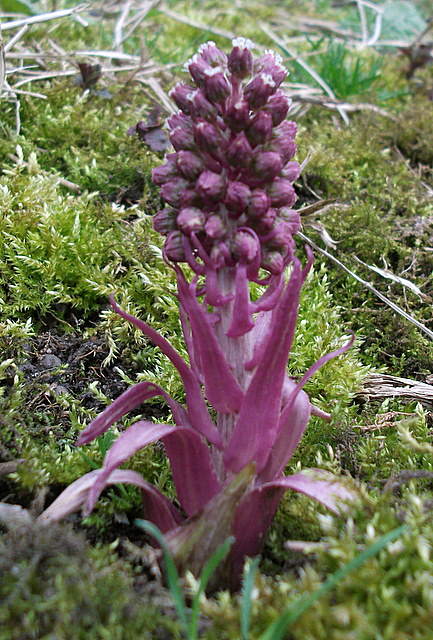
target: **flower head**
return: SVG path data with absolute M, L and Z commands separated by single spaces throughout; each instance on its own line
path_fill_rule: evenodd
M 279 87 L 287 74 L 279 55 L 269 51 L 254 61 L 252 53 L 253 43 L 245 38 L 235 38 L 231 52 L 228 56 L 212 42 L 205 43 L 184 66 L 192 78 L 189 83 L 178 83 L 169 94 L 181 111 L 168 120 L 170 138 L 176 153 L 167 155 L 165 163 L 152 172 L 155 184 L 163 185 L 162 196 L 171 207 L 179 209 L 190 206 L 201 208 L 203 224 L 191 234 L 191 225 L 184 222 L 184 215 L 179 216 L 176 230 L 184 235 L 185 259 L 195 271 L 203 264 L 212 265 L 216 272 L 227 267 L 236 267 L 241 255 L 229 248 L 236 246 L 235 237 L 240 228 L 251 227 L 259 242 L 255 271 L 251 266 L 247 278 L 259 279 L 258 269 L 263 269 L 272 274 L 281 273 L 292 258 L 292 250 L 287 248 L 290 243 L 280 243 L 278 257 L 270 266 L 269 256 L 276 248 L 268 239 L 271 223 L 281 207 L 291 207 L 296 197 L 291 183 L 298 177 L 299 165 L 294 161 L 296 124 L 285 120 L 291 103 Z M 220 242 L 230 249 L 220 251 Z M 271 217 L 266 213 L 271 205 L 273 209 Z M 156 227 L 166 229 L 158 220 Z

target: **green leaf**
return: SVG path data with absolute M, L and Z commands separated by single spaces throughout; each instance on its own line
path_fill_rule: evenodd
M 248 640 L 250 623 L 251 621 L 251 607 L 252 603 L 251 596 L 256 572 L 261 559 L 260 556 L 256 556 L 249 564 L 247 569 L 245 570 L 242 588 L 241 611 L 241 634 L 242 640 Z
M 177 570 L 163 535 L 159 529 L 152 523 L 146 520 L 136 519 L 134 524 L 156 539 L 163 552 L 166 574 L 167 583 L 173 600 L 179 616 L 183 625 L 186 636 L 188 640 L 197 640 L 200 596 L 204 591 L 212 575 L 228 553 L 234 541 L 233 537 L 228 538 L 215 552 L 207 561 L 204 566 L 198 583 L 198 587 L 192 599 L 191 612 L 191 622 L 188 621 L 188 613 Z
M 204 566 L 198 583 L 198 587 L 192 601 L 191 610 L 190 640 L 197 640 L 200 595 L 204 592 L 209 581 L 216 569 L 227 555 L 234 541 L 234 537 L 229 537 L 217 550 L 209 559 Z
M 185 631 L 187 638 L 190 638 L 190 628 L 185 600 L 180 583 L 179 576 L 175 564 L 166 544 L 164 537 L 160 530 L 152 523 L 148 521 L 140 519 L 135 519 L 134 524 L 156 539 L 163 552 L 167 583 L 177 611 Z
M 400 536 L 408 527 L 405 524 L 389 532 L 380 538 L 371 546 L 357 556 L 346 565 L 338 570 L 324 582 L 322 586 L 307 597 L 302 596 L 295 601 L 278 619 L 271 624 L 258 640 L 281 640 L 290 625 L 298 618 L 323 595 L 334 587 L 351 572 L 357 569 L 367 560 L 374 556 L 388 544 Z
M 39 13 L 31 2 L 27 0 L 0 0 L 0 8 L 3 12 L 10 13 L 14 13 L 27 15 L 31 16 Z

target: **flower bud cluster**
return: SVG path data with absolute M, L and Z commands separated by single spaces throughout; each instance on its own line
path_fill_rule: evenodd
M 156 214 L 154 220 L 155 229 L 166 237 L 164 248 L 166 257 L 173 262 L 187 261 L 198 272 L 203 264 L 211 264 L 216 269 L 235 266 L 239 261 L 248 264 L 250 277 L 254 280 L 260 267 L 275 275 L 280 274 L 293 255 L 293 236 L 299 228 L 299 216 L 292 207 L 296 199 L 293 183 L 299 175 L 299 165 L 294 160 L 296 123 L 285 120 L 291 103 L 279 87 L 287 74 L 277 53 L 269 52 L 253 61 L 251 41 L 236 37 L 229 57 L 212 42 L 202 45 L 186 66 L 193 82 L 189 84 L 179 83 L 169 92 L 180 111 L 167 120 L 169 136 L 175 152 L 166 155 L 164 164 L 153 170 L 152 180 L 161 187 L 161 194 L 167 206 Z

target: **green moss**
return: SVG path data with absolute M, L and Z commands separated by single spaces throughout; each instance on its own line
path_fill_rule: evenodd
M 300 190 L 301 198 L 311 199 L 311 189 L 322 198 L 335 198 L 347 207 L 330 210 L 321 219 L 331 237 L 338 242 L 337 256 L 347 266 L 388 296 L 396 303 L 428 326 L 430 321 L 431 273 L 428 255 L 423 248 L 430 243 L 432 209 L 427 191 L 406 161 L 396 150 L 396 139 L 400 132 L 404 132 L 406 114 L 402 113 L 398 123 L 375 115 L 364 114 L 354 118 L 350 127 L 338 131 L 323 125 L 323 118 L 309 124 L 308 129 L 301 128 L 300 147 L 304 149 L 312 148 L 313 157 L 305 172 L 305 187 Z M 432 347 L 420 331 L 397 316 L 334 264 L 326 261 L 333 300 L 342 307 L 342 317 L 365 341 L 365 353 L 373 364 L 387 364 L 394 373 L 405 373 L 408 377 L 419 375 L 428 370 L 433 357 Z M 353 254 L 367 264 L 387 269 L 410 280 L 428 296 L 424 300 L 402 290 L 401 285 L 385 280 L 354 260 Z M 430 136 L 425 109 L 418 121 L 418 140 Z
M 132 581 L 132 573 L 124 563 L 120 563 L 109 550 L 90 550 L 84 539 L 66 527 L 33 525 L 28 528 L 15 529 L 0 537 L 0 569 L 2 576 L 0 593 L 2 604 L 0 610 L 0 640 L 34 640 L 38 639 L 81 640 L 91 637 L 97 640 L 133 640 L 145 637 L 157 640 L 164 633 L 173 638 L 181 638 L 176 623 L 149 600 L 134 591 Z
M 21 109 L 21 131 L 18 137 L 11 135 L 5 139 L 0 147 L 1 159 L 10 165 L 9 153 L 13 154 L 17 143 L 21 144 L 25 157 L 36 151 L 41 169 L 59 173 L 61 177 L 71 181 L 83 190 L 97 191 L 118 201 L 140 201 L 144 204 L 148 199 L 151 191 L 149 175 L 150 156 L 136 137 L 127 135 L 127 129 L 143 118 L 146 105 L 142 92 L 137 88 L 111 87 L 113 97 L 108 99 L 96 96 L 63 81 L 45 88 L 47 100 L 23 99 Z M 13 127 L 13 114 L 11 110 L 9 124 Z
M 134 231 L 139 229 L 139 223 L 133 226 L 126 221 L 123 208 L 118 206 L 100 205 L 91 196 L 75 197 L 63 195 L 59 189 L 57 176 L 47 176 L 41 173 L 35 157 L 30 155 L 31 170 L 30 174 L 18 165 L 0 180 L 1 240 L 0 296 L 4 313 L 12 317 L 37 313 L 40 318 L 49 312 L 62 315 L 62 306 L 77 310 L 85 316 L 98 309 L 105 301 L 112 285 L 118 276 L 123 279 L 126 271 L 130 278 L 132 269 L 128 261 L 134 260 L 134 251 L 123 250 L 125 236 L 131 236 L 132 227 L 137 251 L 144 238 L 140 238 Z
M 431 604 L 430 556 L 433 539 L 433 532 L 426 506 L 431 498 L 431 490 L 412 484 L 398 497 L 388 494 L 380 494 L 364 503 L 362 511 L 353 512 L 354 519 L 342 520 L 329 515 L 318 516 L 319 531 L 316 539 L 321 539 L 302 559 L 286 551 L 287 565 L 292 560 L 295 568 L 285 570 L 284 576 L 271 577 L 258 576 L 252 610 L 253 618 L 251 637 L 255 638 L 288 607 L 300 597 L 309 595 L 321 586 L 325 578 L 347 564 L 363 550 L 369 547 L 382 535 L 404 522 L 409 527 L 400 538 L 338 583 L 333 590 L 321 598 L 292 625 L 285 636 L 288 640 L 337 638 L 341 640 L 378 638 L 382 640 L 418 638 L 427 640 L 429 636 L 429 617 L 432 613 Z M 214 627 L 205 638 L 212 640 L 230 640 L 239 636 L 239 599 L 225 593 L 203 605 L 203 611 L 212 617 Z
M 420 166 L 427 179 L 432 179 L 433 151 L 433 136 L 430 123 L 433 112 L 433 108 L 431 100 L 418 95 L 414 101 L 409 104 L 404 113 L 404 126 L 398 127 L 396 134 L 396 143 L 403 153 L 406 158 L 411 162 L 414 167 Z M 423 168 L 422 165 L 428 165 Z

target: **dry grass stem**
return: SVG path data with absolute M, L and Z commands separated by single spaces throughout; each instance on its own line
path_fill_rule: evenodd
M 160 8 L 160 12 L 176 21 L 186 24 L 194 28 L 214 34 L 231 40 L 237 37 L 238 34 L 204 23 L 197 21 L 182 14 L 172 11 L 165 6 Z
M 257 26 L 271 39 L 277 44 L 284 53 L 289 56 L 303 68 L 322 88 L 328 96 L 335 99 L 335 95 L 329 86 L 314 69 L 293 51 L 287 47 L 285 43 L 272 30 L 268 28 L 266 24 L 259 22 Z M 344 111 L 338 107 L 336 108 L 344 122 L 348 125 L 350 121 L 345 111 Z
M 80 186 L 62 177 L 58 177 L 57 182 L 60 185 L 68 189 L 77 193 L 81 193 L 82 190 Z M 9 158 L 21 166 L 27 167 L 30 165 L 18 157 L 12 154 L 8 154 Z M 50 175 L 47 171 L 39 170 L 42 175 L 48 176 Z
M 301 94 L 293 97 L 295 102 L 300 102 L 320 106 L 332 110 L 351 112 L 363 111 L 368 110 L 388 118 L 394 121 L 398 121 L 398 118 L 386 110 L 373 104 L 367 103 L 349 103 L 335 99 L 330 100 L 330 99 L 323 96 L 320 97 Z
M 356 0 L 356 2 L 360 18 L 360 22 L 362 37 L 361 48 L 376 44 L 379 38 L 381 33 L 383 8 L 367 0 Z M 368 22 L 365 10 L 365 8 L 369 8 L 376 13 L 374 28 L 372 36 L 369 36 Z
M 433 188 L 425 182 L 420 179 L 420 175 L 414 169 L 411 165 L 410 159 L 406 158 L 396 144 L 393 147 L 395 151 L 399 157 L 404 163 L 409 171 L 420 180 L 420 184 L 425 188 L 429 196 L 433 198 Z
M 5 22 L 0 25 L 0 31 L 5 31 L 10 29 L 21 28 L 21 27 L 49 21 L 78 14 L 80 12 L 85 10 L 89 6 L 87 3 L 76 6 L 70 9 L 68 9 L 50 12 L 33 16 L 23 19 Z
M 433 404 L 433 386 L 429 384 L 410 379 L 379 373 L 371 373 L 363 380 L 361 388 L 357 391 L 357 395 L 365 398 L 368 400 L 378 400 L 386 398 L 399 398 L 404 397 L 418 402 L 431 408 Z
M 332 254 L 320 247 L 304 234 L 302 232 L 298 232 L 299 236 L 317 251 L 334 262 L 361 284 L 369 290 L 394 311 L 401 316 L 414 325 L 424 333 L 433 341 L 433 332 L 420 322 L 401 308 L 380 292 L 372 285 L 363 279 L 351 270 Z
M 298 29 L 304 32 L 309 32 L 312 30 L 316 30 L 320 32 L 328 33 L 334 36 L 338 36 L 343 39 L 347 40 L 353 38 L 357 35 L 352 32 L 342 28 L 335 22 L 315 18 L 307 16 L 293 16 L 297 29 Z M 305 36 L 302 36 L 302 41 L 305 41 Z M 358 35 L 357 39 L 359 39 Z
M 135 80 L 136 80 L 148 86 L 157 97 L 167 113 L 171 115 L 177 113 L 178 110 L 176 106 L 170 99 L 161 87 L 159 83 L 155 77 L 147 77 L 136 76 Z
M 29 25 L 25 25 L 5 44 L 4 49 L 4 53 L 7 54 L 12 48 L 22 37 L 28 30 L 29 29 Z
M 113 49 L 118 51 L 122 51 L 122 45 L 124 40 L 123 29 L 133 2 L 133 0 L 126 0 L 123 7 L 118 19 L 115 24 L 114 30 L 113 45 Z
M 383 277 L 391 280 L 399 284 L 405 288 L 407 288 L 420 297 L 424 297 L 424 295 L 420 289 L 413 283 L 405 278 L 398 276 L 387 270 L 379 268 L 373 265 L 370 265 L 364 262 L 356 256 L 353 256 L 356 261 L 360 264 L 373 271 L 377 273 Z
M 18 92 L 37 98 L 46 98 L 40 93 L 19 90 L 22 86 L 35 81 L 42 81 L 78 75 L 76 58 L 99 58 L 116 61 L 114 65 L 102 67 L 102 73 L 107 75 L 122 72 L 133 72 L 134 76 L 138 74 L 144 77 L 158 73 L 162 69 L 149 60 L 143 61 L 141 57 L 127 54 L 121 50 L 122 30 L 128 15 L 127 7 L 132 8 L 132 1 L 123 7 L 120 18 L 115 25 L 115 43 L 118 50 L 85 50 L 66 51 L 52 39 L 48 38 L 49 50 L 43 50 L 36 41 L 33 45 L 37 52 L 22 45 L 21 41 L 23 36 L 33 24 L 44 22 L 58 18 L 74 15 L 88 6 L 83 4 L 69 10 L 50 12 L 22 20 L 10 21 L 1 25 L 3 30 L 17 28 L 18 32 L 7 42 L 2 53 L 3 68 L 8 60 L 16 60 L 22 64 L 4 71 L 3 82 L 3 92 L 16 100 Z M 141 21 L 152 7 L 158 3 L 151 1 L 140 7 L 139 16 Z M 23 64 L 26 59 L 36 60 L 38 67 L 25 67 Z M 50 69 L 46 62 L 55 63 L 60 69 Z M 17 133 L 19 130 L 19 106 L 17 102 L 17 109 Z M 6 75 L 15 76 L 14 81 L 5 82 Z
M 419 469 L 414 470 L 404 470 L 395 475 L 391 476 L 386 483 L 383 489 L 384 492 L 390 492 L 400 488 L 404 484 L 414 479 L 426 479 L 431 480 L 433 477 L 433 472 L 427 470 Z
M 130 37 L 147 16 L 149 12 L 160 4 L 161 0 L 149 0 L 145 3 L 142 3 L 141 8 L 134 17 L 124 23 L 126 28 L 124 35 L 124 40 Z
M 11 88 L 7 88 L 5 92 L 13 94 L 25 95 L 36 98 L 43 99 L 47 99 L 47 95 L 37 92 L 35 92 L 17 89 L 18 88 L 15 87 Z
M 5 85 L 6 77 L 6 68 L 5 59 L 4 48 L 2 43 L 1 34 L 0 36 L 0 98 L 1 96 Z

